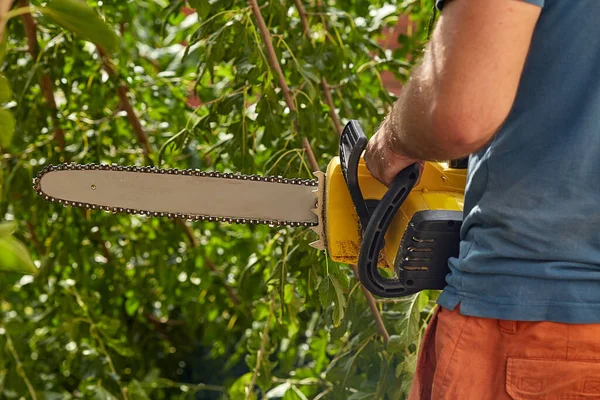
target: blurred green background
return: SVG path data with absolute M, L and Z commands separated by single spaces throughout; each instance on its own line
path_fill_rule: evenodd
M 410 385 L 419 343 L 437 293 L 425 292 L 409 298 L 374 302 L 386 330 L 384 334 L 349 266 L 333 263 L 322 253 L 307 246 L 316 236 L 308 229 L 192 222 L 85 211 L 46 202 L 32 190 L 32 180 L 44 166 L 66 162 L 153 166 L 313 178 L 305 137 L 322 171 L 337 153 L 338 131 L 349 119 L 358 119 L 370 137 L 395 99 L 392 89 L 403 82 L 422 51 L 433 6 L 432 0 L 381 1 L 285 0 L 255 1 L 222 0 L 156 1 L 134 0 L 52 0 L 48 2 L 0 0 L 0 16 L 8 10 L 0 53 L 0 398 L 13 399 L 404 399 Z M 287 85 L 283 88 L 267 47 L 272 45 Z M 262 18 L 268 30 L 260 32 L 258 21 Z

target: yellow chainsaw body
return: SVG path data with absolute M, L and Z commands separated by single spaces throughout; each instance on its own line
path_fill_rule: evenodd
M 416 212 L 424 210 L 442 210 L 463 211 L 464 191 L 466 180 L 466 169 L 456 169 L 448 167 L 445 163 L 426 162 L 419 182 L 412 190 L 396 214 L 385 236 L 385 246 L 381 253 L 378 266 L 382 268 L 393 268 L 394 260 L 409 221 Z M 349 264 L 357 264 L 359 255 L 362 235 L 359 220 L 342 172 L 339 157 L 334 157 L 329 163 L 326 174 L 324 211 L 325 245 L 329 255 L 334 261 Z M 387 187 L 375 179 L 367 169 L 362 157 L 358 167 L 358 178 L 363 197 L 366 200 L 380 200 L 387 191 Z

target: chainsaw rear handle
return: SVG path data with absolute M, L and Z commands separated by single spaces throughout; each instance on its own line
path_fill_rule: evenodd
M 413 164 L 404 169 L 397 175 L 385 194 L 379 201 L 374 210 L 371 213 L 362 194 L 358 180 L 358 164 L 368 140 L 357 121 L 351 120 L 345 127 L 341 136 L 339 153 L 342 172 L 359 218 L 363 236 L 360 249 L 357 267 L 360 281 L 371 293 L 381 297 L 394 297 L 405 296 L 420 291 L 416 288 L 410 289 L 401 283 L 398 278 L 385 278 L 380 274 L 377 266 L 379 255 L 385 244 L 384 237 L 396 213 L 405 200 L 416 183 L 421 172 L 417 163 Z

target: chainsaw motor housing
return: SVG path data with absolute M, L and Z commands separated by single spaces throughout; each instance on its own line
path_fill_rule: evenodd
M 333 158 L 327 168 L 325 192 L 324 217 L 326 221 L 325 243 L 330 257 L 335 261 L 357 265 L 361 281 L 373 294 L 383 297 L 397 297 L 409 295 L 425 289 L 442 289 L 445 285 L 448 258 L 458 256 L 466 171 L 462 166 L 456 168 L 440 163 L 426 162 L 419 180 L 419 170 L 416 164 L 403 170 L 389 188 L 377 181 L 369 172 L 361 156 L 368 141 L 357 121 L 350 121 L 346 126 L 340 140 L 340 156 Z M 378 268 L 389 269 L 396 276 L 392 278 L 383 277 Z

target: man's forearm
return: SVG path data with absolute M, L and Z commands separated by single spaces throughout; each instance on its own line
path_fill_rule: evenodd
M 423 63 L 415 68 L 411 76 L 382 126 L 389 138 L 392 150 L 396 153 L 420 160 L 441 161 L 464 157 L 481 147 L 484 143 L 472 142 L 465 139 L 466 135 L 456 132 L 456 126 L 460 126 L 459 115 L 449 115 L 450 111 L 441 110 L 440 100 L 442 88 L 439 74 L 435 69 L 432 54 L 423 61 Z
M 433 76 L 426 76 L 434 74 L 422 65 L 414 69 L 411 77 L 403 88 L 400 97 L 394 104 L 392 109 L 382 127 L 389 136 L 390 146 L 395 153 L 402 154 L 412 158 L 424 160 L 442 160 L 447 158 L 447 151 L 440 146 L 433 134 L 433 117 L 434 87 Z
M 446 1 L 443 14 L 438 21 L 422 62 L 413 68 L 412 75 L 403 89 L 399 98 L 375 135 L 370 139 L 365 152 L 365 160 L 370 173 L 385 184 L 390 184 L 401 169 L 418 161 L 442 161 L 460 158 L 478 151 L 491 141 L 508 117 L 514 102 L 533 33 L 541 8 L 526 2 L 511 0 L 477 1 Z

